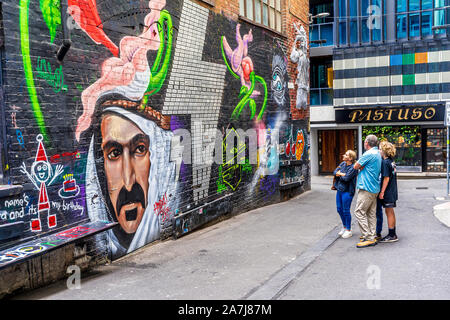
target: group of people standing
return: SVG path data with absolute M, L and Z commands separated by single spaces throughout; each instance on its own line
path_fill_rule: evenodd
M 343 156 L 343 162 L 335 169 L 332 189 L 337 190 L 336 199 L 337 210 L 341 218 L 343 227 L 339 234 L 343 238 L 348 238 L 352 236 L 350 207 L 357 189 L 357 201 L 354 214 L 357 219 L 361 233 L 360 242 L 356 244 L 358 248 L 373 246 L 379 242 L 384 243 L 397 242 L 398 238 L 396 234 L 396 222 L 394 210 L 398 199 L 396 169 L 394 158 L 396 151 L 395 146 L 386 140 L 379 143 L 376 135 L 368 135 L 364 142 L 365 152 L 358 161 L 355 151 L 349 149 Z M 385 208 L 389 231 L 387 235 L 382 238 L 383 215 L 382 208 Z

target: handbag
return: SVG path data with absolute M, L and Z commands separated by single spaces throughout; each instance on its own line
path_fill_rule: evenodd
M 334 176 L 331 188 L 331 190 L 336 190 L 338 189 L 334 186 L 336 181 L 336 177 Z

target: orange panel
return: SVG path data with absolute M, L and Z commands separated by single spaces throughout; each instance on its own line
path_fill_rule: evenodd
M 424 53 L 415 53 L 415 62 L 416 64 L 421 63 L 427 63 L 428 61 L 428 53 L 426 52 L 422 52 Z

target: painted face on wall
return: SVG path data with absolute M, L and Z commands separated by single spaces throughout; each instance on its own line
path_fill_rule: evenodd
M 301 160 L 303 153 L 305 143 L 304 138 L 303 132 L 302 130 L 298 130 L 297 134 L 296 143 L 296 158 L 297 160 Z
M 49 179 L 51 174 L 50 171 L 51 168 L 49 163 L 44 161 L 39 161 L 35 163 L 34 164 L 32 170 L 36 178 L 39 182 L 45 182 Z
M 108 114 L 103 117 L 101 125 L 102 142 L 101 146 L 103 151 L 104 161 L 104 167 L 107 183 L 107 189 L 117 220 L 124 231 L 129 234 L 135 233 L 141 221 L 147 205 L 147 199 L 149 183 L 148 181 L 150 169 L 149 142 L 149 137 L 142 132 L 135 124 L 117 115 Z

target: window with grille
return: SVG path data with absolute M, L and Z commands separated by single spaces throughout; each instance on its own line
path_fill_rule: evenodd
M 281 32 L 281 0 L 240 0 L 240 15 L 250 20 L 268 27 L 274 30 Z

